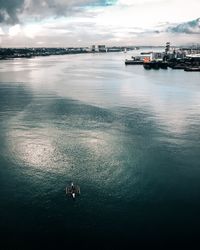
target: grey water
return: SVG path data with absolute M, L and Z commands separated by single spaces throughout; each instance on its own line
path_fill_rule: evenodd
M 146 70 L 141 66 L 124 66 L 124 60 L 135 52 L 117 53 L 89 54 L 43 57 L 28 59 L 5 60 L 0 62 L 0 223 L 1 249 L 47 249 L 51 248 L 62 249 L 71 244 L 80 249 L 93 244 L 95 249 L 101 245 L 101 249 L 116 249 L 119 244 L 124 245 L 129 244 L 132 250 L 136 245 L 144 246 L 149 244 L 163 246 L 167 244 L 189 244 L 190 248 L 199 237 L 200 209 L 200 74 L 196 72 L 185 72 L 181 70 Z M 81 187 L 81 195 L 74 201 L 65 195 L 65 188 L 72 181 Z

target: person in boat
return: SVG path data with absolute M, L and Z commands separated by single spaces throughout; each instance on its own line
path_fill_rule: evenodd
M 71 193 L 75 193 L 76 190 L 74 185 L 72 181 L 71 186 Z

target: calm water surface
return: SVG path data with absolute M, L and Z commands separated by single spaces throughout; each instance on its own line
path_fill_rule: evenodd
M 142 66 L 124 66 L 124 60 L 128 55 L 123 53 L 108 53 L 106 54 L 93 54 L 43 57 L 4 61 L 0 62 L 0 212 L 0 226 L 3 249 L 30 249 L 35 243 L 40 250 L 39 239 L 45 245 L 55 246 L 59 244 L 65 245 L 76 244 L 102 244 L 102 249 L 116 249 L 115 243 L 138 245 L 157 244 L 162 246 L 169 242 L 193 244 L 199 237 L 200 209 L 200 73 L 168 70 L 144 70 Z M 80 185 L 82 194 L 75 202 L 65 196 L 65 187 L 72 181 Z

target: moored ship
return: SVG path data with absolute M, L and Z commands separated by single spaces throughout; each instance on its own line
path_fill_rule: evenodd
M 143 65 L 145 69 L 167 69 L 168 67 L 168 63 L 163 61 L 155 61 L 157 60 L 149 61 L 145 61 L 145 59 Z

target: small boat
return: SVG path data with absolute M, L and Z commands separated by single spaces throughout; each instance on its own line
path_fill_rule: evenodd
M 149 52 L 142 52 L 139 54 L 144 55 L 149 54 L 147 55 L 154 53 L 151 51 L 147 51 Z
M 74 200 L 76 197 L 76 196 L 80 195 L 80 187 L 78 185 L 74 185 L 73 181 L 70 186 L 66 187 L 66 195 L 71 196 Z
M 143 63 L 143 61 L 142 60 L 130 59 L 131 60 L 126 59 L 125 61 L 125 65 L 142 65 Z
M 141 57 L 137 56 L 138 57 L 132 56 L 131 58 L 133 59 L 126 59 L 125 61 L 125 65 L 142 65 L 143 63 L 143 59 Z

